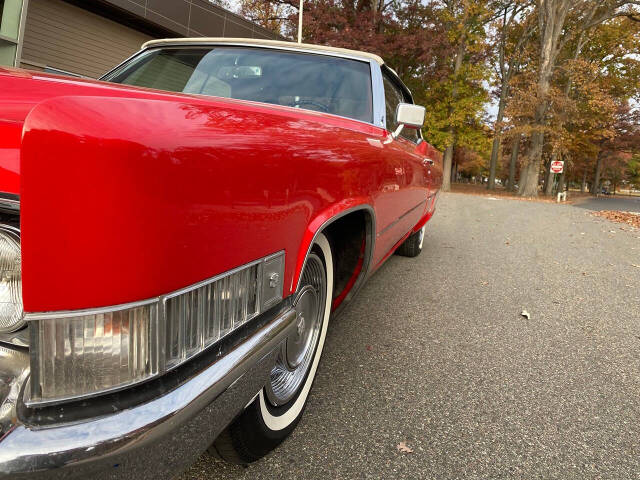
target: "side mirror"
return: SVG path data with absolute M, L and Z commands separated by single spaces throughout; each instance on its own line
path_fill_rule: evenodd
M 392 133 L 392 137 L 396 139 L 405 127 L 415 129 L 421 128 L 424 122 L 426 112 L 425 107 L 417 105 L 405 103 L 400 103 L 397 108 L 396 113 L 396 123 L 398 126 L 396 130 Z

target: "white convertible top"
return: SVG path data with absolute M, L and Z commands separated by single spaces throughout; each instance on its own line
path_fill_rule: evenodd
M 302 50 L 353 57 L 376 61 L 380 65 L 384 64 L 383 59 L 375 54 L 359 51 L 326 46 L 273 40 L 241 38 L 192 37 L 194 38 L 172 38 L 151 40 L 143 44 L 142 49 L 146 48 L 160 46 L 172 46 L 213 44 L 243 45 L 252 46 L 270 47 L 297 50 Z

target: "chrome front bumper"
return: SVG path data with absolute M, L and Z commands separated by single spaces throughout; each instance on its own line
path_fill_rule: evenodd
M 169 479 L 188 466 L 211 444 L 216 437 L 251 401 L 265 384 L 275 360 L 277 349 L 295 327 L 295 311 L 289 308 L 214 363 L 173 390 L 146 403 L 108 415 L 79 422 L 38 427 L 24 424 L 16 413 L 15 406 L 28 375 L 28 355 L 23 351 L 0 346 L 0 477 L 13 479 L 102 478 Z

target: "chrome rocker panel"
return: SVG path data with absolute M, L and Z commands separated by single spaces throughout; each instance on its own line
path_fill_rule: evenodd
M 0 386 L 0 478 L 59 479 L 85 478 L 100 479 L 122 478 L 151 479 L 169 479 L 190 465 L 213 441 L 216 437 L 251 401 L 266 383 L 281 344 L 295 328 L 295 310 L 288 308 L 223 357 L 173 390 L 146 403 L 105 416 L 75 423 L 35 428 L 23 424 L 16 420 L 15 406 L 16 392 L 26 378 L 23 362 L 28 373 L 28 360 L 23 352 L 8 348 L 7 356 L 12 352 L 20 352 L 12 357 L 12 362 L 0 356 L 0 380 L 11 387 L 6 391 Z

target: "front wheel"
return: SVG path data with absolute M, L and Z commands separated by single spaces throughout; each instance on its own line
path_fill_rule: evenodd
M 419 230 L 410 235 L 400 246 L 395 252 L 399 255 L 409 257 L 416 257 L 421 253 L 423 245 L 424 237 L 426 226 L 424 226 Z
M 245 464 L 258 460 L 279 445 L 294 429 L 301 418 L 316 372 L 324 344 L 330 312 L 333 281 L 333 268 L 330 244 L 324 235 L 318 234 L 301 276 L 300 286 L 295 295 L 294 304 L 297 314 L 295 330 L 281 346 L 268 383 L 260 392 L 257 397 L 216 440 L 210 449 L 211 453 L 233 463 Z

